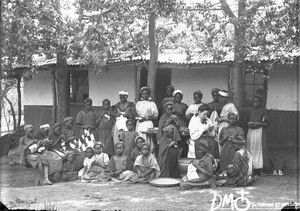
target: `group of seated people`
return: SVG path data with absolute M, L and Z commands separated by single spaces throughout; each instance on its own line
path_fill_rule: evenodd
M 117 182 L 128 181 L 135 183 L 146 183 L 155 178 L 162 177 L 179 178 L 178 160 L 182 155 L 182 149 L 188 146 L 187 158 L 190 158 L 190 163 L 187 167 L 186 174 L 181 180 L 180 185 L 182 189 L 188 189 L 196 187 L 214 187 L 218 185 L 239 186 L 249 185 L 253 180 L 252 172 L 253 162 L 251 154 L 245 147 L 246 141 L 243 129 L 237 126 L 238 113 L 233 103 L 228 100 L 228 92 L 224 90 L 213 89 L 212 94 L 214 101 L 208 104 L 201 103 L 202 94 L 199 90 L 194 92 L 195 103 L 189 106 L 181 102 L 183 95 L 180 90 L 175 90 L 170 84 L 167 88 L 167 96 L 162 103 L 164 110 L 158 122 L 158 128 L 156 136 L 157 142 L 156 144 L 152 135 L 147 135 L 146 131 L 154 127 L 154 122 L 158 117 L 158 108 L 149 96 L 150 90 L 147 86 L 141 89 L 141 99 L 136 104 L 127 101 L 128 93 L 124 91 L 119 92 L 120 102 L 114 106 L 110 106 L 110 101 L 105 99 L 99 111 L 93 111 L 91 98 L 86 99 L 84 109 L 78 113 L 76 124 L 80 131 L 81 136 L 76 137 L 73 129 L 74 119 L 70 117 L 65 118 L 63 124 L 55 123 L 50 130 L 50 124 L 42 125 L 38 134 L 34 136 L 34 125 L 28 125 L 24 126 L 25 136 L 21 138 L 18 147 L 10 151 L 8 156 L 11 163 L 18 163 L 35 169 L 35 185 L 50 185 L 54 182 L 79 180 L 83 182 L 104 182 L 110 180 Z M 154 148 L 158 148 L 158 154 L 154 153 Z

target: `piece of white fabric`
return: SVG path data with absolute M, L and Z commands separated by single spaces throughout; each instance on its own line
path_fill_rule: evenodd
M 248 132 L 247 137 L 246 147 L 252 156 L 253 158 L 253 168 L 256 169 L 262 169 L 263 167 L 263 159 L 262 140 L 262 128 L 254 129 L 249 128 Z

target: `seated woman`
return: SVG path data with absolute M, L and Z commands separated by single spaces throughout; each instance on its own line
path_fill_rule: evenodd
M 62 170 L 62 159 L 55 153 L 47 150 L 41 151 L 38 150 L 40 144 L 35 140 L 33 139 L 33 135 L 34 127 L 31 125 L 26 125 L 24 128 L 25 132 L 25 136 L 20 139 L 19 145 L 21 164 L 28 167 L 36 168 L 35 175 L 35 185 L 52 185 L 47 175 L 51 175 Z
M 202 104 L 204 105 L 199 106 L 198 111 L 199 114 L 197 116 L 193 116 L 189 124 L 189 130 L 190 134 L 189 145 L 188 158 L 193 158 L 202 159 L 201 154 L 197 153 L 200 151 L 195 150 L 196 141 L 197 142 L 201 141 L 202 139 L 206 140 L 210 144 L 210 148 L 209 151 L 212 156 L 217 159 L 219 158 L 219 154 L 218 143 L 212 138 L 213 126 L 212 122 L 211 121 L 207 116 L 208 113 L 210 108 L 207 104 Z
M 202 155 L 202 158 L 198 161 L 195 160 L 190 163 L 188 167 L 187 175 L 186 176 L 182 178 L 182 180 L 180 184 L 181 189 L 201 188 L 210 187 L 215 187 L 216 185 L 214 175 L 214 168 L 215 162 L 213 157 L 208 153 L 209 149 L 209 144 L 210 143 L 205 140 L 201 140 L 201 141 L 196 143 L 197 147 Z
M 177 146 L 177 142 L 173 139 L 174 128 L 171 124 L 163 129 L 164 133 L 164 135 L 162 139 L 161 140 L 161 144 L 159 150 L 158 159 L 161 171 L 160 177 L 169 177 L 178 178 L 179 176 L 178 159 L 179 151 Z
M 160 174 L 160 169 L 157 161 L 154 155 L 150 153 L 150 145 L 147 143 L 143 143 L 141 146 L 141 150 L 142 154 L 137 157 L 134 164 L 134 171 L 137 173 L 134 178 L 130 180 L 134 183 L 138 183 L 138 182 L 142 183 L 146 183 L 152 179 L 157 178 Z
M 65 153 L 62 149 L 62 146 L 61 141 L 62 143 L 64 136 L 63 138 L 62 131 L 62 127 L 60 123 L 55 123 L 52 128 L 52 130 L 48 136 L 47 138 L 51 143 L 51 145 L 50 150 L 53 151 L 59 155 L 60 157 L 65 158 Z
M 245 144 L 245 140 L 233 140 L 233 146 L 236 152 L 235 153 L 234 158 L 232 164 L 227 166 L 225 171 L 221 175 L 217 177 L 217 183 L 218 185 L 231 186 L 244 186 L 248 185 L 256 179 L 252 177 L 252 157 L 250 153 L 248 152 L 244 146 Z
M 241 141 L 245 139 L 244 132 L 242 128 L 238 126 L 237 125 L 237 115 L 234 113 L 230 112 L 228 115 L 228 120 L 230 125 L 222 129 L 219 135 L 219 143 L 222 148 L 220 158 L 220 162 L 219 173 L 223 172 L 229 164 L 232 164 L 234 156 L 235 156 L 235 151 L 236 151 L 233 146 L 233 141 L 237 140 Z
M 124 143 L 120 142 L 119 142 L 115 144 L 115 151 L 116 155 L 112 156 L 109 161 L 106 171 L 109 175 L 109 178 L 114 181 L 128 180 L 130 177 L 134 175 L 134 172 L 132 172 L 133 164 L 132 166 L 131 158 L 130 157 L 123 154 L 125 146 Z

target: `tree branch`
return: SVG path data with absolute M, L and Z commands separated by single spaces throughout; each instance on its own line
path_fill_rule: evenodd
M 236 17 L 230 8 L 226 1 L 227 0 L 219 0 L 221 4 L 221 8 L 222 8 L 226 15 L 232 18 L 236 18 Z

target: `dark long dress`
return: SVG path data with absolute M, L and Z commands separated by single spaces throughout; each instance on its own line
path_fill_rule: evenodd
M 187 109 L 188 109 L 188 106 L 184 103 L 174 103 L 173 110 L 173 112 L 177 117 L 179 125 L 179 129 L 181 127 L 188 127 L 188 121 L 185 114 Z
M 114 153 L 114 148 L 113 135 L 112 131 L 115 119 L 114 113 L 111 108 L 110 110 L 109 108 L 110 117 L 111 118 L 109 118 L 105 116 L 106 111 L 102 106 L 101 108 L 96 114 L 97 118 L 99 117 L 101 118 L 97 129 L 96 129 L 98 133 L 99 138 L 98 140 L 104 144 L 103 152 L 109 155 L 113 155 Z
M 160 166 L 161 172 L 160 177 L 169 177 L 178 178 L 179 176 L 178 159 L 178 155 L 179 153 L 178 148 L 173 145 L 174 146 L 169 147 L 169 144 L 174 140 L 170 139 L 169 139 L 164 136 L 161 140 L 161 144 L 159 150 L 158 158 L 158 162 Z
M 138 135 L 139 134 L 135 131 L 125 131 L 120 134 L 120 139 L 124 144 L 125 146 L 124 151 L 124 155 L 131 157 L 131 154 L 135 146 L 135 140 Z
M 159 145 L 161 144 L 161 140 L 163 136 L 163 128 L 169 125 L 173 125 L 174 129 L 174 131 L 173 140 L 177 142 L 181 140 L 180 133 L 179 135 L 178 128 L 178 121 L 176 116 L 172 114 L 171 115 L 167 114 L 163 114 L 160 119 L 159 122 L 158 126 L 157 139 Z M 177 119 L 173 120 L 171 119 L 175 117 Z
M 221 173 L 226 170 L 226 166 L 233 163 L 233 161 L 235 154 L 235 150 L 231 141 L 228 140 L 229 137 L 233 137 L 235 139 L 239 140 L 239 136 L 245 139 L 244 133 L 243 129 L 235 125 L 229 125 L 229 126 L 222 129 L 219 135 L 220 139 L 220 145 L 223 146 L 220 157 L 220 162 L 219 173 Z
M 77 125 L 88 126 L 88 125 L 95 126 L 96 116 L 94 112 L 95 111 L 90 110 L 88 111 L 84 109 L 83 110 L 79 112 L 77 116 L 76 123 Z M 90 134 L 93 134 L 97 136 L 99 136 L 95 134 L 95 131 L 96 130 L 90 130 Z M 84 134 L 84 129 L 80 129 L 80 135 Z M 95 138 L 97 138 L 96 136 Z

